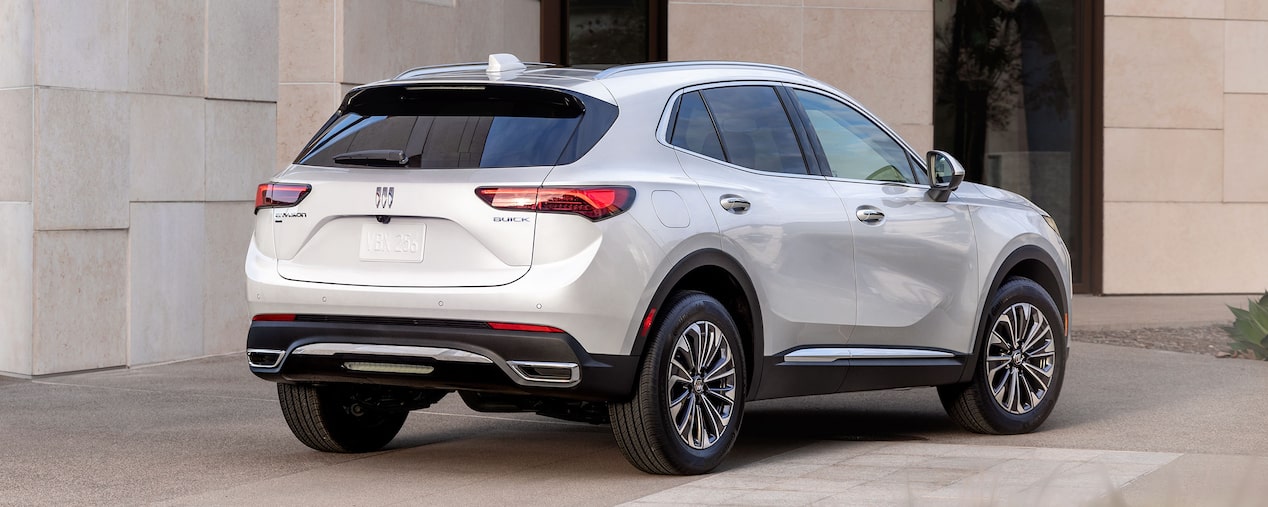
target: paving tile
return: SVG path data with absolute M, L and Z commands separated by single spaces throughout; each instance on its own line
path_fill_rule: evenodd
M 816 501 L 829 497 L 832 493 L 822 492 L 807 492 L 763 490 L 759 491 L 744 491 L 739 496 L 726 500 L 726 505 L 752 505 L 775 506 L 796 506 L 809 505 Z
M 1110 451 L 1095 457 L 1089 461 L 1095 463 L 1137 464 L 1161 466 L 1171 462 L 1180 457 L 1180 454 L 1172 453 L 1164 453 L 1121 451 Z
M 779 480 L 773 477 L 742 474 L 731 472 L 723 472 L 710 475 L 689 484 L 696 487 L 726 489 L 752 490 L 763 489 L 777 484 Z
M 811 478 L 792 478 L 780 480 L 771 485 L 763 488 L 768 490 L 836 493 L 843 492 L 865 483 L 863 480 L 835 480 Z
M 919 465 L 931 459 L 927 456 L 895 454 L 869 453 L 845 460 L 839 464 L 848 465 L 883 466 L 903 467 Z
M 859 465 L 855 466 L 840 464 L 832 466 L 819 469 L 805 475 L 806 478 L 811 478 L 833 480 L 874 480 L 891 474 L 899 470 L 899 467 L 884 467 Z
M 692 504 L 697 505 L 722 505 L 744 493 L 744 491 L 733 490 L 718 488 L 710 488 L 698 487 L 691 484 L 676 487 L 638 499 L 638 501 L 668 503 L 680 505 Z
M 805 463 L 790 463 L 779 461 L 773 461 L 769 459 L 735 470 L 746 475 L 751 475 L 767 477 L 800 477 L 826 467 L 830 465 Z

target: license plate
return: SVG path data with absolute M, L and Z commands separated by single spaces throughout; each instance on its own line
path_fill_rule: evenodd
M 360 250 L 360 259 L 364 261 L 409 262 L 421 262 L 423 257 L 425 226 L 421 223 L 407 223 L 393 224 L 369 223 L 362 226 Z

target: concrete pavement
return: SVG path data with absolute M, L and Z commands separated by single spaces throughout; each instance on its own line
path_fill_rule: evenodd
M 658 477 L 641 474 L 623 461 L 606 427 L 576 424 L 524 414 L 477 414 L 452 395 L 433 408 L 412 414 L 400 436 L 383 452 L 351 456 L 312 452 L 292 438 L 278 410 L 273 385 L 253 378 L 238 355 L 147 367 L 22 381 L 0 380 L 0 433 L 5 459 L 0 460 L 0 505 L 109 504 L 457 505 L 536 504 L 571 505 L 655 504 L 994 505 L 1263 505 L 1268 495 L 1262 476 L 1268 455 L 1262 422 L 1268 420 L 1268 363 L 1090 344 L 1075 342 L 1061 401 L 1045 426 L 1034 434 L 1004 437 L 974 435 L 957 429 L 944 414 L 932 388 L 767 401 L 751 404 L 734 454 L 717 473 L 702 477 Z

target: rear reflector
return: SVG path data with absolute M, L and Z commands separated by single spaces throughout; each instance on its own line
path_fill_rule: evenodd
M 563 333 L 563 330 L 549 326 L 525 324 L 488 322 L 488 326 L 494 330 L 511 331 L 524 331 L 531 332 L 554 333 Z
M 257 188 L 255 203 L 255 213 L 264 208 L 278 208 L 295 206 L 305 198 L 311 191 L 311 186 L 306 184 L 270 183 L 260 184 Z
M 259 314 L 252 317 L 252 321 L 293 321 L 297 318 L 295 314 Z
M 633 188 L 622 186 L 604 187 L 481 187 L 476 189 L 477 195 L 494 209 L 576 214 L 583 216 L 593 221 L 597 221 L 612 217 L 628 210 L 636 195 Z

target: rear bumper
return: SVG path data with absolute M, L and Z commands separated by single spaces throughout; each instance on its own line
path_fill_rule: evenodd
M 294 321 L 254 321 L 248 334 L 247 347 L 251 372 L 264 379 L 276 382 L 341 382 L 518 394 L 597 401 L 609 401 L 627 398 L 633 391 L 639 360 L 633 356 L 588 354 L 569 334 L 494 330 L 477 322 L 305 315 Z

